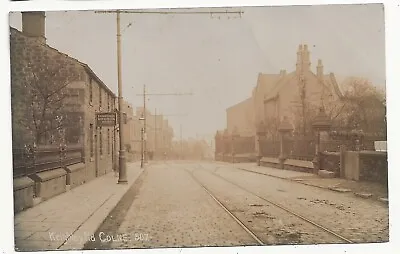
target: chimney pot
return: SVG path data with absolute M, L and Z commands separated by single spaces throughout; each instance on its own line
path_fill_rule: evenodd
M 317 71 L 317 77 L 321 79 L 322 79 L 323 75 L 323 69 L 322 60 L 320 59 L 318 60 Z

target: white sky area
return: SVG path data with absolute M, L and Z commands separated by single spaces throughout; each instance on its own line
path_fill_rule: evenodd
M 325 73 L 333 72 L 339 76 L 358 76 L 367 78 L 375 84 L 381 86 L 385 85 L 385 56 L 384 13 L 383 6 L 378 4 L 361 5 L 260 7 L 234 9 L 244 11 L 241 18 L 236 14 L 219 15 L 201 14 L 171 14 L 167 15 L 153 14 L 121 14 L 122 48 L 122 73 L 123 97 L 134 106 L 142 106 L 144 99 L 136 94 L 142 93 L 144 83 L 149 93 L 181 93 L 192 92 L 193 96 L 149 96 L 148 107 L 153 113 L 156 107 L 158 113 L 163 113 L 167 115 L 188 114 L 187 116 L 167 116 L 178 139 L 181 124 L 183 138 L 207 136 L 209 140 L 217 130 L 226 127 L 226 108 L 231 106 L 249 97 L 256 83 L 258 73 L 278 73 L 281 68 L 290 72 L 294 70 L 296 61 L 296 52 L 299 44 L 308 44 L 311 52 L 312 70 L 315 71 L 317 59 L 322 59 Z M 89 65 L 111 90 L 117 93 L 116 18 L 116 14 L 100 14 L 92 12 L 47 12 L 46 25 L 46 36 L 49 45 Z M 10 25 L 21 30 L 21 14 L 11 14 Z

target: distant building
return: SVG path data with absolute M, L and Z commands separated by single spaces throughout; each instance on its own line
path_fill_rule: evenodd
M 141 128 L 137 128 L 135 131 L 135 136 L 141 138 L 141 129 L 144 125 L 144 120 L 140 121 L 139 118 L 143 116 L 146 118 L 146 140 L 144 149 L 146 150 L 148 155 L 150 159 L 154 158 L 155 159 L 163 158 L 165 153 L 167 156 L 171 150 L 173 135 L 174 135 L 173 130 L 168 121 L 161 113 L 156 115 L 147 110 L 145 115 L 143 111 L 143 107 L 138 107 L 136 110 L 136 115 L 135 119 L 140 123 Z M 135 151 L 141 151 L 141 144 L 140 142 L 135 145 Z
M 125 125 L 124 132 L 124 138 L 125 148 L 127 153 L 128 161 L 138 160 L 140 157 L 136 154 L 134 149 L 135 145 L 137 142 L 135 134 L 135 130 L 136 128 L 140 128 L 140 123 L 136 121 L 135 120 L 134 115 L 134 111 L 132 105 L 125 101 L 123 101 L 123 107 L 124 117 L 123 121 Z

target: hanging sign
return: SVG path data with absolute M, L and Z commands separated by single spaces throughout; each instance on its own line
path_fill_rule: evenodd
M 96 113 L 96 124 L 98 127 L 109 126 L 115 126 L 116 124 L 116 113 Z

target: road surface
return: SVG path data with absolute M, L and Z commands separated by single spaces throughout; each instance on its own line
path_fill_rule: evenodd
M 178 162 L 149 163 L 139 180 L 125 196 L 96 232 L 97 239 L 90 247 L 99 249 L 188 247 L 299 244 L 388 242 L 388 206 L 355 197 L 264 175 L 257 174 L 235 168 L 231 165 L 209 162 Z

